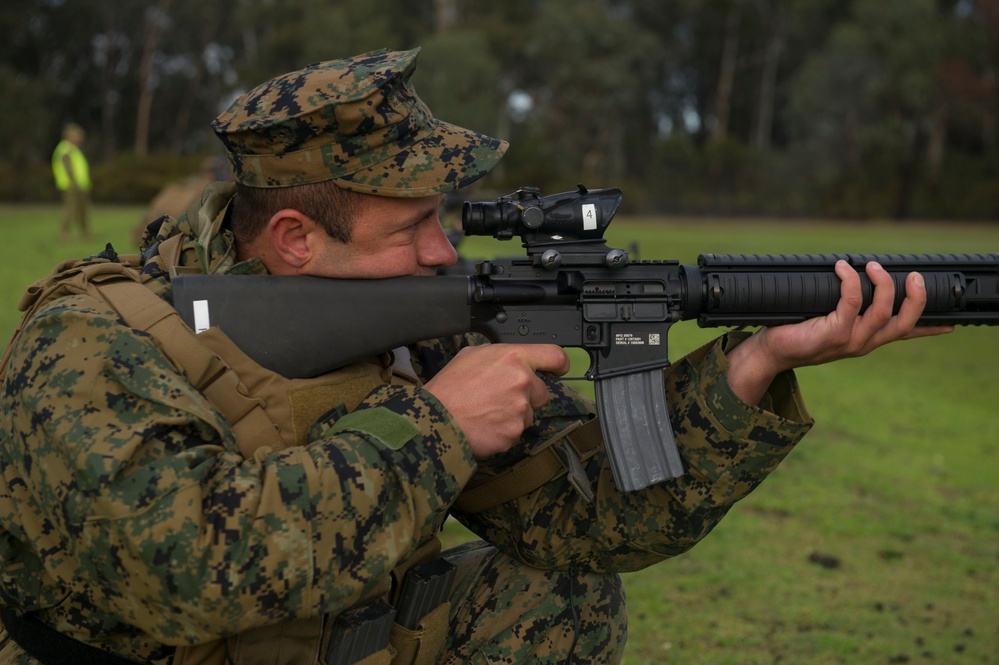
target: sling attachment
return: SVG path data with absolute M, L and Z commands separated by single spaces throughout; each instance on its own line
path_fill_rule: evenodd
M 598 419 L 593 419 L 585 423 L 578 421 L 555 435 L 530 455 L 509 469 L 480 483 L 469 485 L 459 496 L 454 506 L 463 512 L 470 513 L 482 512 L 534 491 L 563 474 L 570 474 L 570 482 L 585 500 L 592 500 L 593 493 L 585 474 L 579 477 L 582 472 L 582 462 L 593 456 L 602 443 Z
M 16 643 L 30 656 L 44 665 L 135 665 L 137 663 L 71 638 L 51 628 L 32 614 L 19 615 L 9 608 L 4 608 L 1 615 L 3 625 L 11 639 Z

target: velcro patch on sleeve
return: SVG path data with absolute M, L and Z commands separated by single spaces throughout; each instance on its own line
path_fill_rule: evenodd
M 355 411 L 338 420 L 333 427 L 332 433 L 348 430 L 353 430 L 370 436 L 392 450 L 397 450 L 421 433 L 420 429 L 408 418 L 383 407 L 374 407 Z

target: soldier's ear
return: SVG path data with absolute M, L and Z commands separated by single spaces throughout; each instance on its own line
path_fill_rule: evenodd
M 320 226 L 308 216 L 294 209 L 283 209 L 274 214 L 268 223 L 267 230 L 269 241 L 275 258 L 292 270 L 296 271 L 313 259 L 315 250 L 314 242 L 316 232 L 324 233 Z M 271 269 L 271 272 L 284 272 Z

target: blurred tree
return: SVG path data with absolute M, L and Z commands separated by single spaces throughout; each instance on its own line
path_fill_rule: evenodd
M 713 118 L 710 137 L 713 142 L 720 142 L 725 140 L 728 134 L 729 119 L 732 103 L 732 93 L 735 82 L 739 43 L 739 29 L 743 11 L 743 0 L 730 0 L 725 16 L 723 45 L 716 89 Z
M 537 18 L 529 26 L 529 38 L 525 45 L 526 56 L 533 62 L 533 77 L 520 86 L 534 98 L 536 106 L 534 120 L 539 123 L 548 148 L 561 168 L 563 176 L 586 183 L 606 183 L 622 179 L 627 171 L 625 139 L 629 124 L 640 118 L 638 126 L 648 126 L 642 117 L 648 112 L 647 98 L 659 43 L 655 36 L 631 20 L 627 6 L 595 0 L 549 0 Z
M 790 23 L 790 3 L 786 0 L 758 0 L 755 5 L 764 24 L 769 26 L 764 35 L 765 44 L 762 52 L 756 103 L 749 142 L 756 149 L 765 150 L 769 148 L 772 140 L 778 78 L 780 61 L 784 51 Z
M 997 68 L 999 64 L 999 0 L 977 0 L 973 2 L 955 2 L 948 38 L 947 56 L 938 73 L 946 105 L 942 113 L 942 136 L 938 136 L 938 152 L 942 153 L 948 130 L 956 133 L 955 140 L 973 150 L 995 155 L 997 144 L 997 117 L 999 98 L 997 91 Z
M 67 120 L 84 125 L 95 161 L 119 162 L 114 173 L 166 173 L 173 157 L 218 149 L 207 123 L 239 93 L 271 77 L 313 62 L 383 48 L 424 48 L 415 83 L 433 110 L 444 118 L 511 140 L 513 147 L 497 173 L 505 181 L 569 187 L 579 180 L 627 185 L 631 201 L 706 212 L 783 210 L 803 214 L 830 212 L 854 216 L 928 214 L 991 214 L 999 195 L 999 0 L 507 0 L 499 4 L 460 0 L 220 0 L 209 2 L 82 0 L 6 0 L 0 4 L 0 91 L 29 102 L 0 110 L 0 136 L 9 139 L 0 167 L 12 177 L 3 191 L 42 191 L 21 181 L 35 171 L 11 164 L 43 165 Z
M 142 22 L 143 28 L 141 43 L 142 47 L 138 70 L 139 82 L 139 93 L 136 110 L 135 153 L 139 158 L 146 157 L 149 145 L 149 118 L 154 97 L 153 70 L 154 58 L 157 54 L 158 45 L 162 34 L 173 24 L 168 12 L 172 0 L 159 0 L 157 4 L 146 7 Z
M 837 181 L 850 183 L 851 196 L 835 196 L 865 209 L 863 198 L 884 193 L 882 213 L 898 218 L 906 218 L 915 189 L 919 165 L 924 155 L 936 97 L 936 73 L 943 55 L 939 26 L 941 17 L 933 0 L 857 0 L 854 5 L 854 20 L 838 24 L 827 47 L 807 59 L 792 81 L 790 111 L 795 139 L 808 154 L 824 184 L 833 185 Z M 856 214 L 860 211 L 846 209 L 845 213 Z
M 178 154 L 200 148 L 208 134 L 208 119 L 214 117 L 227 104 L 230 87 L 227 82 L 234 77 L 236 50 L 231 44 L 239 43 L 229 28 L 239 0 L 217 0 L 209 3 L 181 3 L 172 8 L 173 21 L 179 26 L 192 26 L 192 29 L 171 31 L 170 48 L 174 54 L 164 66 L 178 73 L 174 81 L 165 81 L 164 92 L 176 104 L 174 113 L 165 115 L 173 118 L 172 126 L 165 124 L 163 140 L 170 152 Z
M 480 48 L 486 38 L 479 31 L 470 29 L 450 29 L 444 32 L 424 38 L 419 66 L 412 80 L 418 92 L 437 117 L 453 123 L 472 128 L 487 134 L 494 133 L 499 124 L 499 117 L 503 104 L 503 92 L 500 88 L 500 64 L 487 49 Z
M 4 62 L 13 68 L 20 80 L 31 80 L 44 91 L 42 106 L 50 120 L 46 138 L 49 145 L 36 147 L 42 153 L 49 153 L 59 139 L 63 124 L 72 121 L 84 127 L 93 138 L 98 138 L 100 100 L 94 91 L 99 89 L 96 70 L 92 65 L 92 36 L 100 31 L 99 0 L 83 0 L 71 3 L 49 3 L 26 0 L 3 2 L 3 47 Z
M 778 147 L 786 145 L 788 138 L 786 110 L 789 94 L 789 81 L 809 55 L 822 50 L 828 42 L 833 28 L 843 22 L 850 20 L 851 3 L 838 0 L 772 0 L 768 3 L 760 0 L 762 9 L 757 15 L 762 25 L 762 30 L 766 37 L 766 43 L 760 75 L 760 105 L 769 103 L 763 100 L 769 92 L 764 91 L 771 84 L 766 80 L 776 75 L 773 104 L 774 110 L 770 139 Z M 761 135 L 750 141 L 755 147 L 763 147 L 766 143 Z M 760 112 L 758 107 L 757 117 L 766 115 L 766 111 Z M 766 127 L 760 127 L 760 134 L 767 132 Z M 779 53 L 770 53 L 779 46 Z M 772 66 L 776 71 L 767 71 Z
M 118 111 L 121 107 L 123 89 L 129 86 L 130 63 L 134 41 L 133 36 L 129 34 L 130 26 L 135 25 L 134 21 L 141 20 L 141 15 L 134 12 L 134 7 L 130 7 L 125 11 L 118 11 L 105 4 L 100 7 L 97 16 L 100 22 L 99 30 L 91 37 L 93 65 L 97 73 L 98 83 L 96 92 L 100 110 L 100 134 L 102 141 L 101 157 L 109 158 L 117 152 L 118 145 L 116 128 L 120 125 Z
M 434 13 L 432 0 L 413 0 L 409 2 L 393 0 L 284 0 L 279 3 L 268 0 L 241 0 L 234 17 L 244 46 L 245 59 L 239 64 L 239 77 L 243 84 L 252 86 L 279 74 L 300 68 L 312 62 L 345 57 L 380 48 L 408 49 L 418 45 L 420 40 L 433 31 Z
M 47 145 L 49 120 L 44 101 L 46 91 L 38 81 L 21 77 L 8 65 L 0 63 L 0 99 L 18 101 L 14 103 L 0 104 L 0 145 L 6 146 L 4 159 L 0 161 L 0 200 L 13 197 L 16 192 L 13 181 L 33 165 L 42 161 L 41 146 Z

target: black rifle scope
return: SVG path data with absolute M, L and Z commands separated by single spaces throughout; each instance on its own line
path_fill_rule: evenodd
M 616 188 L 588 190 L 580 184 L 578 190 L 541 197 L 538 187 L 522 187 L 512 194 L 499 197 L 495 202 L 465 202 L 462 211 L 462 228 L 465 235 L 488 236 L 503 240 L 519 236 L 527 240 L 548 239 L 556 241 L 600 240 L 622 201 L 621 191 Z

